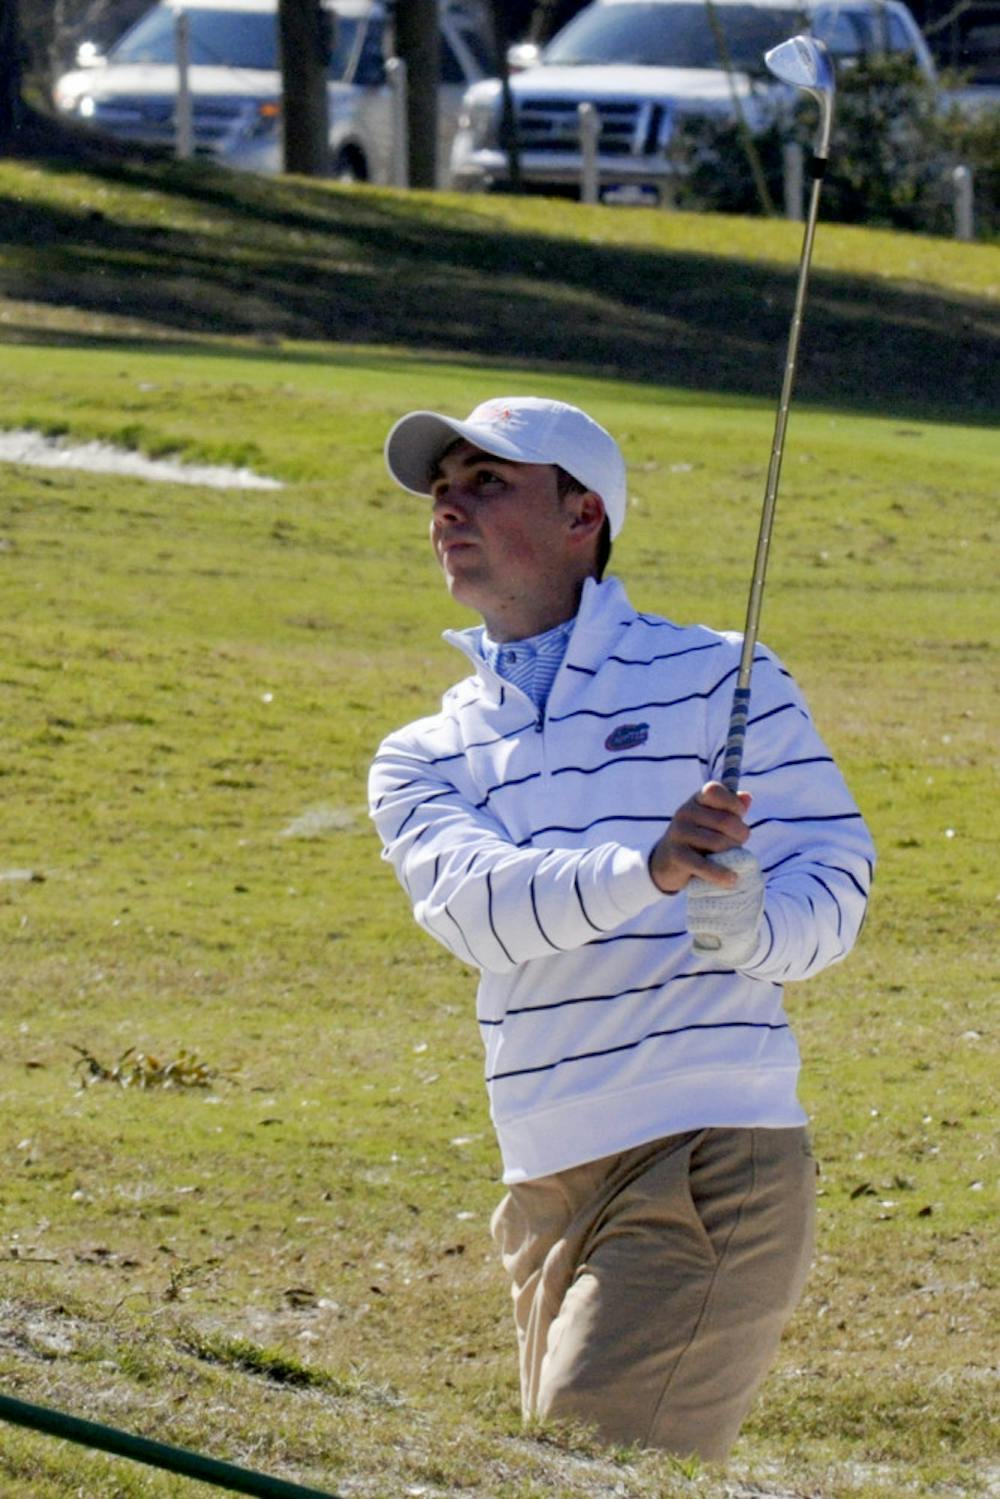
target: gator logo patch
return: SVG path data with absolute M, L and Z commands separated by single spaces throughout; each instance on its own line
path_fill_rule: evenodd
M 639 723 L 637 724 L 623 724 L 616 727 L 606 739 L 604 745 L 605 749 L 613 752 L 633 749 L 647 742 L 649 735 L 649 723 Z

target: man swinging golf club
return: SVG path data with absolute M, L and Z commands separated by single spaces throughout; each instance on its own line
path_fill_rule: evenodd
M 754 703 L 741 790 L 722 781 L 741 638 L 637 612 L 605 566 L 626 514 L 626 469 L 617 442 L 582 410 L 560 402 L 516 395 L 484 402 L 463 420 L 419 410 L 399 420 L 386 440 L 386 464 L 400 486 L 429 500 L 431 540 L 452 597 L 480 615 L 483 624 L 445 636 L 469 658 L 472 673 L 446 694 L 440 711 L 387 737 L 370 773 L 371 815 L 420 925 L 480 974 L 477 1011 L 486 1057 L 486 1080 L 507 1190 L 491 1224 L 512 1289 L 524 1413 L 587 1424 L 605 1443 L 638 1443 L 711 1460 L 726 1457 L 799 1298 L 812 1254 L 815 1172 L 797 1089 L 799 1057 L 782 1001 L 782 984 L 814 975 L 849 952 L 863 919 L 874 854 L 865 825 L 791 678 L 767 649 L 754 648 Z M 738 873 L 724 863 L 737 849 L 744 857 Z

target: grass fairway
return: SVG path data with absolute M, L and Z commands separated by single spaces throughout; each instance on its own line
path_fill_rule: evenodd
M 775 399 L 794 290 L 802 227 L 784 222 L 583 207 L 560 203 L 339 188 L 288 180 L 275 182 L 197 165 L 124 161 L 86 172 L 73 163 L 0 163 L 0 331 L 6 341 L 91 341 L 96 332 L 134 338 L 352 342 L 418 349 L 431 355 L 585 375 L 593 373 L 693 390 Z M 808 326 L 797 381 L 798 397 L 858 412 L 992 424 L 996 417 L 994 370 L 1000 341 L 1000 247 L 824 225 L 813 258 Z
M 986 1494 L 996 1491 L 995 1041 L 997 874 L 995 607 L 1000 435 L 943 387 L 920 404 L 913 370 L 894 410 L 863 416 L 821 376 L 792 415 L 763 633 L 798 676 L 872 826 L 882 857 L 870 921 L 849 963 L 790 993 L 822 1175 L 818 1260 L 804 1301 L 727 1474 L 521 1431 L 506 1287 L 487 1236 L 499 1165 L 485 1108 L 470 974 L 417 932 L 365 818 L 363 780 L 385 730 L 428 709 L 464 666 L 438 632 L 468 619 L 446 600 L 424 542 L 421 506 L 389 485 L 378 452 L 390 420 L 418 404 L 462 412 L 483 396 L 526 387 L 579 400 L 620 434 L 630 465 L 631 513 L 614 559 L 638 606 L 739 629 L 773 420 L 773 397 L 754 398 L 765 342 L 749 351 L 750 395 L 739 396 L 727 353 L 696 382 L 514 364 L 506 328 L 483 361 L 440 346 L 403 350 L 398 322 L 380 349 L 290 338 L 270 349 L 207 309 L 212 262 L 171 324 L 182 270 L 163 248 L 159 336 L 92 302 L 121 264 L 106 243 L 79 289 L 10 303 L 0 424 L 112 439 L 154 453 L 247 464 L 286 483 L 280 492 L 228 492 L 53 470 L 4 468 L 0 506 L 0 764 L 5 834 L 0 869 L 0 990 L 4 997 L 0 1369 L 8 1392 L 349 1496 L 504 1499 Z M 6 1427 L 0 1431 L 0 1492 L 18 1499 L 209 1494 L 197 1485 Z M 272 211 L 291 265 L 308 230 L 291 219 L 343 200 L 358 221 L 394 198 L 240 186 Z M 973 349 L 991 346 L 990 292 L 951 287 L 942 271 L 934 298 L 969 311 Z M 108 241 L 160 211 L 148 182 L 105 202 Z M 176 1086 L 120 1087 L 93 1068 L 176 1062 Z M 46 224 L 107 181 L 59 178 L 36 213 Z M 438 200 L 415 198 L 410 220 L 378 253 L 409 268 L 417 221 Z M 931 273 L 920 291 L 886 293 L 901 318 L 926 316 Z M 9 297 L 30 293 L 28 256 L 0 258 Z M 587 232 L 620 235 L 628 219 L 604 212 Z M 71 238 L 38 254 L 79 260 L 84 243 Z M 718 294 L 743 297 L 741 259 Z M 216 233 L 207 195 L 192 233 Z M 21 170 L 19 213 L 40 174 Z

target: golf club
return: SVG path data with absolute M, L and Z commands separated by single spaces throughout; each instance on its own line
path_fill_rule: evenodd
M 798 34 L 767 52 L 764 60 L 771 73 L 785 83 L 810 92 L 820 107 L 820 123 L 809 168 L 812 186 L 801 255 L 782 386 L 767 477 L 736 688 L 733 697 L 721 781 L 730 791 L 738 790 L 749 711 L 752 664 L 756 644 L 777 493 L 817 216 L 820 191 L 829 151 L 835 87 L 833 67 L 825 44 L 811 37 Z
M 752 665 L 757 641 L 761 607 L 804 305 L 822 182 L 829 151 L 835 84 L 833 67 L 825 44 L 809 36 L 796 35 L 765 54 L 766 67 L 781 81 L 811 93 L 820 107 L 820 122 L 809 167 L 812 187 L 802 248 L 782 386 L 767 477 L 736 687 L 733 696 L 720 781 L 730 790 L 738 791 L 749 715 Z M 689 905 L 689 913 L 709 902 L 715 932 L 695 932 L 694 949 L 699 952 L 718 952 L 724 943 L 720 933 L 728 926 L 734 933 L 755 927 L 763 905 L 763 882 L 755 857 L 743 847 L 712 855 L 712 861 L 733 871 L 738 882 L 727 890 L 711 886 L 699 890 Z

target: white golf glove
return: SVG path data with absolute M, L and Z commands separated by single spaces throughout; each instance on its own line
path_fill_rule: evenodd
M 724 888 L 695 877 L 687 886 L 687 927 L 694 939 L 695 951 L 712 957 L 727 965 L 738 967 L 750 958 L 757 945 L 764 902 L 765 883 L 757 859 L 747 848 L 736 848 L 712 856 L 713 862 L 735 871 L 738 876 L 738 885 Z

